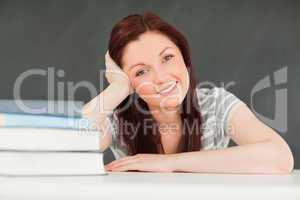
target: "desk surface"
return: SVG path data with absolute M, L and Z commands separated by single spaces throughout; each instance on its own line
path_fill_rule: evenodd
M 138 172 L 109 172 L 108 175 L 97 176 L 31 177 L 0 177 L 0 199 L 10 200 L 11 199 L 52 199 L 70 199 L 74 200 L 79 199 L 131 199 L 193 199 L 244 199 L 300 199 L 300 170 L 295 170 L 291 175 L 256 175 L 234 174 L 217 174 L 195 173 L 160 173 Z

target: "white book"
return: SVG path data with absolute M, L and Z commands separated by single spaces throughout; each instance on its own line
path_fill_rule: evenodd
M 107 174 L 104 167 L 103 160 L 103 153 L 99 152 L 68 152 L 34 151 L 0 151 L 0 175 L 12 176 L 33 175 L 98 175 L 102 175 Z
M 46 128 L 0 128 L 0 150 L 38 150 L 52 150 L 57 151 L 61 150 L 66 151 L 98 151 L 101 137 L 100 132 L 96 131 L 84 130 L 60 129 Z

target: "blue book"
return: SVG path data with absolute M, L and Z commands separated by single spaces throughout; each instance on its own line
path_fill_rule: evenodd
M 69 129 L 84 130 L 82 129 L 89 130 L 96 130 L 96 126 L 91 121 L 86 118 L 76 117 L 61 117 L 57 116 L 35 115 L 25 114 L 7 113 L 0 113 L 0 127 L 25 127 L 46 128 L 54 128 Z
M 52 100 L 25 100 L 19 99 L 21 100 L 0 100 L 0 113 L 12 113 L 25 114 L 44 115 L 63 116 L 76 117 L 80 117 L 81 115 L 81 110 L 84 104 L 84 102 L 80 101 L 74 101 Z

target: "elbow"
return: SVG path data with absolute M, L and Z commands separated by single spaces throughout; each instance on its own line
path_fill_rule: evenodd
M 294 159 L 293 154 L 288 144 L 282 139 L 280 140 L 274 140 L 268 141 L 268 150 L 266 151 L 265 158 L 266 159 L 263 165 L 263 173 L 272 174 L 289 174 L 293 172 L 294 166 Z
M 282 160 L 279 167 L 277 168 L 279 168 L 279 172 L 282 174 L 288 174 L 292 173 L 292 172 L 294 168 L 294 159 L 292 153 L 291 153 L 287 155 L 286 154 L 287 158 Z
M 277 148 L 283 150 L 280 150 L 279 154 L 275 155 L 277 159 L 276 159 L 277 161 L 275 165 L 276 172 L 280 174 L 288 174 L 292 173 L 292 172 L 294 168 L 294 159 L 293 154 L 287 143 L 283 144 L 285 145 L 281 145 L 282 148 Z
M 288 174 L 292 173 L 292 172 L 294 168 L 294 163 L 292 162 L 288 162 L 290 163 L 286 163 L 280 164 L 280 166 L 277 165 L 273 168 L 275 168 L 274 173 L 277 174 Z

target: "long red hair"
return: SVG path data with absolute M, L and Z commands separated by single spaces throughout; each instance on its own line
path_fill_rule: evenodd
M 199 151 L 201 147 L 202 125 L 201 116 L 196 91 L 196 78 L 192 66 L 190 55 L 190 49 L 187 41 L 183 35 L 175 28 L 163 20 L 158 16 L 150 12 L 146 12 L 142 15 L 134 14 L 124 18 L 114 26 L 111 32 L 108 48 L 110 54 L 112 58 L 118 65 L 122 67 L 122 59 L 124 48 L 127 44 L 138 39 L 140 35 L 148 31 L 154 31 L 165 35 L 180 49 L 190 77 L 190 82 L 187 94 L 182 103 L 183 103 L 181 116 L 182 122 L 182 132 L 183 134 L 177 152 Z M 145 101 L 140 98 L 136 93 L 131 94 L 125 100 L 118 105 L 116 114 L 118 119 L 118 133 L 117 138 L 121 144 L 125 145 L 129 155 L 133 155 L 139 153 L 160 153 L 160 150 L 164 151 L 161 144 L 160 136 L 158 129 L 155 125 L 155 121 L 149 111 L 148 113 L 140 112 L 139 109 L 147 110 L 150 111 Z M 125 123 L 133 125 L 138 130 L 134 132 L 124 130 L 123 126 Z M 140 124 L 146 120 L 149 121 L 152 128 L 151 130 L 145 130 Z M 196 130 L 192 127 L 197 126 Z

